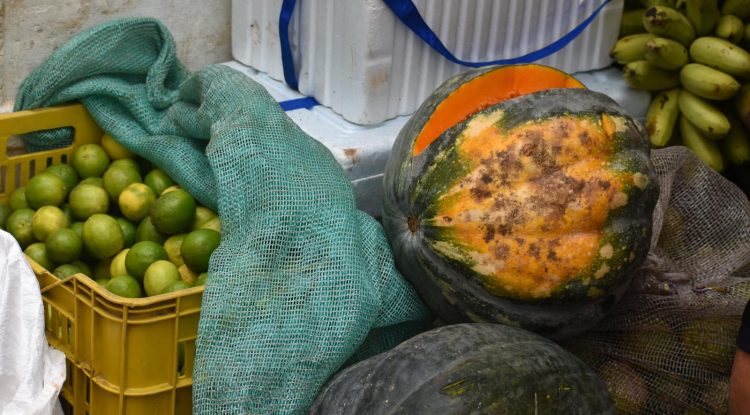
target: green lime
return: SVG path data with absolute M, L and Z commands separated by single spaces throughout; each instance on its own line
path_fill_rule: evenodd
M 179 267 L 185 264 L 183 260 L 180 252 L 180 248 L 184 239 L 187 234 L 178 234 L 171 236 L 165 241 L 163 245 L 166 252 L 169 260 L 177 266 Z
M 94 279 L 109 279 L 111 276 L 110 271 L 110 267 L 112 258 L 106 258 L 97 262 L 93 270 L 93 275 Z
M 79 184 L 88 184 L 97 186 L 103 188 L 103 179 L 100 177 L 90 177 L 80 181 Z
M 9 200 L 9 204 L 12 210 L 15 211 L 20 209 L 29 208 L 28 202 L 27 202 L 25 193 L 26 187 L 22 186 L 13 191 Z
M 9 217 L 7 223 L 7 230 L 18 242 L 21 247 L 24 248 L 36 241 L 36 239 L 33 234 L 32 227 L 32 221 L 35 213 L 34 210 L 27 208 L 23 208 L 13 212 Z
M 101 187 L 90 184 L 81 183 L 71 191 L 69 199 L 69 204 L 74 217 L 84 220 L 95 214 L 100 214 L 107 213 L 109 206 L 109 198 L 107 192 Z
M 27 256 L 32 259 L 38 264 L 48 270 L 51 270 L 55 268 L 55 264 L 49 257 L 44 243 L 40 242 L 35 242 L 28 246 L 24 251 Z
M 167 260 L 158 260 L 150 265 L 146 270 L 143 279 L 144 288 L 147 295 L 150 296 L 156 295 L 160 293 L 175 282 L 180 281 L 180 275 L 176 266 Z
M 81 238 L 82 238 L 82 231 L 84 222 L 74 222 L 68 227 L 72 230 L 75 231 L 77 235 Z
M 140 241 L 132 246 L 126 256 L 125 261 L 125 266 L 128 274 L 140 280 L 143 279 L 146 269 L 153 263 L 159 260 L 163 260 L 167 259 L 167 254 L 163 247 L 158 243 L 151 241 Z
M 204 286 L 208 278 L 208 273 L 206 272 L 204 272 L 199 274 L 197 279 L 195 281 L 194 285 L 197 286 Z
M 138 281 L 131 276 L 127 275 L 120 275 L 116 276 L 113 276 L 106 285 L 106 289 L 117 295 L 128 298 L 138 298 L 143 296 L 141 287 Z
M 182 190 L 181 186 L 177 185 L 172 185 L 163 190 L 160 196 L 176 190 Z
M 62 228 L 54 231 L 45 239 L 45 244 L 49 258 L 55 262 L 64 264 L 77 260 L 81 256 L 83 249 L 81 238 L 73 230 L 66 228 Z
M 5 229 L 6 227 L 8 217 L 12 214 L 12 210 L 9 205 L 5 204 L 0 204 L 0 228 Z
M 153 225 L 151 221 L 150 217 L 146 217 L 140 223 L 136 230 L 136 242 L 143 241 L 153 241 L 162 244 L 166 241 L 166 236 L 157 231 Z
M 130 151 L 117 141 L 110 135 L 105 133 L 100 140 L 100 144 L 107 154 L 111 160 L 116 160 L 128 158 L 134 158 L 135 154 Z
M 72 223 L 76 221 L 76 219 L 73 215 L 72 210 L 69 204 L 67 203 L 63 203 L 60 207 L 60 208 L 63 212 L 68 220 L 69 223 Z
M 129 249 L 124 249 L 114 256 L 110 264 L 110 275 L 116 276 L 117 275 L 129 275 L 126 268 L 125 263 L 125 259 Z
M 160 292 L 160 294 L 164 294 L 182 290 L 185 289 L 194 287 L 192 285 L 188 283 L 181 280 L 179 280 L 174 282 L 165 288 Z
M 114 167 L 118 169 L 129 169 L 137 172 L 140 177 L 141 167 L 137 161 L 131 158 L 124 158 L 126 159 L 115 160 L 109 167 Z
M 61 205 L 64 201 L 67 195 L 66 186 L 65 182 L 59 177 L 51 173 L 44 172 L 31 178 L 27 184 L 25 192 L 27 202 L 30 208 L 37 209 L 46 205 L 57 206 Z
M 156 195 L 161 195 L 164 190 L 169 187 L 175 184 L 173 180 L 163 171 L 160 169 L 152 169 L 144 178 L 144 183 L 148 185 L 152 189 Z
M 191 230 L 196 230 L 201 228 L 205 223 L 214 218 L 217 217 L 217 214 L 211 210 L 203 206 L 197 206 L 196 209 L 195 218 L 192 225 Z
M 189 230 L 195 218 L 196 204 L 195 199 L 187 192 L 181 189 L 178 189 L 173 191 L 163 194 L 155 201 L 151 208 L 150 213 L 151 220 L 157 230 L 164 234 L 171 235 Z
M 111 216 L 104 214 L 94 214 L 85 221 L 82 232 L 82 237 L 83 243 L 88 253 L 95 258 L 100 259 L 108 258 L 113 256 L 122 250 L 124 246 L 124 240 L 122 232 L 118 222 Z
M 136 241 L 136 226 L 125 218 L 118 217 L 116 220 L 120 226 L 123 233 L 125 248 L 131 247 Z
M 72 165 L 81 179 L 92 177 L 101 177 L 108 167 L 110 162 L 109 157 L 103 148 L 96 144 L 84 144 L 74 150 L 72 157 Z
M 118 204 L 121 212 L 126 218 L 134 222 L 139 222 L 149 215 L 149 211 L 152 205 L 156 202 L 156 197 L 150 187 L 142 183 L 133 183 L 124 188 L 118 197 Z
M 142 180 L 140 175 L 137 170 L 128 167 L 116 166 L 114 162 L 102 176 L 104 188 L 113 202 L 117 202 L 119 200 L 119 196 L 124 188 L 133 183 L 140 183 Z M 122 161 L 129 159 L 117 160 Z
M 54 275 L 60 279 L 64 279 L 74 274 L 81 272 L 79 268 L 74 265 L 70 264 L 63 264 L 54 269 L 53 275 Z
M 214 230 L 206 229 L 200 229 L 195 231 L 190 232 L 184 239 L 180 249 L 184 263 L 193 271 L 197 273 L 201 273 L 207 271 L 210 257 L 213 252 L 220 244 L 220 234 Z
M 53 174 L 57 176 L 63 180 L 65 184 L 66 192 L 70 192 L 78 183 L 79 179 L 78 175 L 73 167 L 67 164 L 62 163 L 60 164 L 55 164 L 48 167 L 44 172 Z
M 32 218 L 32 231 L 36 239 L 42 242 L 46 241 L 47 237 L 56 230 L 63 228 L 67 228 L 69 225 L 68 219 L 64 212 L 59 207 L 48 205 L 40 208 L 35 212 Z
M 109 276 L 105 278 L 99 278 L 95 279 L 95 282 L 99 285 L 105 288 L 106 288 L 106 286 L 110 280 Z
M 221 231 L 221 226 L 220 217 L 216 217 L 212 218 L 200 226 L 200 229 L 210 229 L 220 233 Z
M 93 276 L 92 270 L 90 266 L 84 262 L 80 260 L 76 260 L 76 261 L 71 262 L 71 264 L 79 269 L 81 273 L 89 277 Z

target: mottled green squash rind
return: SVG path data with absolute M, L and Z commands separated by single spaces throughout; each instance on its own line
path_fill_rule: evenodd
M 310 409 L 309 414 L 372 414 L 447 415 L 480 414 L 554 414 L 569 413 L 592 414 L 616 414 L 612 402 L 604 384 L 588 366 L 553 342 L 523 330 L 497 324 L 459 324 L 435 329 L 405 341 L 395 348 L 354 365 L 337 374 L 322 390 Z
M 438 227 L 429 226 L 430 217 L 435 214 L 433 201 L 473 166 L 463 166 L 456 153 L 454 142 L 475 115 L 449 129 L 416 157 L 412 157 L 412 143 L 431 113 L 420 108 L 399 134 L 386 169 L 383 223 L 392 245 L 398 267 L 434 312 L 446 322 L 498 322 L 520 326 L 552 338 L 568 338 L 591 327 L 611 309 L 629 285 L 631 272 L 645 259 L 650 243 L 652 214 L 658 195 L 658 188 L 650 161 L 647 136 L 641 125 L 631 119 L 623 109 L 605 95 L 583 89 L 554 89 L 521 96 L 484 109 L 477 114 L 503 110 L 502 128 L 511 129 L 525 122 L 563 115 L 598 116 L 605 114 L 626 119 L 626 131 L 618 131 L 614 138 L 615 150 L 610 170 L 643 173 L 650 180 L 645 188 L 627 187 L 628 204 L 612 212 L 604 229 L 604 242 L 613 243 L 618 269 L 595 281 L 594 286 L 581 284 L 588 276 L 585 272 L 556 292 L 552 298 L 532 301 L 501 297 L 488 293 L 479 278 L 473 274 L 471 261 L 461 261 L 436 254 L 430 247 L 430 240 L 444 240 L 452 238 Z M 592 263 L 588 274 L 596 271 L 602 262 L 601 257 Z M 439 164 L 434 161 L 437 155 L 443 158 Z

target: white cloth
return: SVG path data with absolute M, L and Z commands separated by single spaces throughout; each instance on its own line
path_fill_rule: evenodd
M 62 415 L 62 410 L 57 398 L 66 376 L 65 355 L 61 352 L 48 346 L 44 329 L 44 312 L 39 284 L 19 245 L 11 235 L 0 229 L 0 415 Z

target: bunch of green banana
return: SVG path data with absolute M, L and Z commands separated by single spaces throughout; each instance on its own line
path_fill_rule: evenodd
M 653 92 L 653 99 L 647 113 L 646 126 L 652 146 L 656 148 L 678 144 L 688 147 L 707 165 L 718 171 L 741 168 L 750 177 L 750 101 L 750 36 L 750 0 L 627 0 L 621 23 L 620 38 L 612 47 L 610 55 L 619 65 L 623 65 L 623 77 L 627 84 L 634 88 Z

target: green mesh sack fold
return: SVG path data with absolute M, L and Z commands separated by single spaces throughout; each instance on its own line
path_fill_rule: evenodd
M 85 31 L 58 49 L 23 82 L 17 97 L 16 110 L 44 107 L 80 100 L 102 128 L 127 148 L 156 164 L 205 205 L 218 210 L 222 223 L 221 244 L 211 257 L 208 283 L 204 291 L 193 377 L 193 409 L 196 414 L 303 413 L 325 381 L 345 363 L 383 351 L 426 327 L 429 314 L 395 268 L 389 246 L 380 225 L 371 217 L 357 210 L 350 182 L 327 148 L 298 129 L 262 87 L 228 67 L 215 64 L 191 75 L 177 59 L 171 34 L 156 19 L 134 18 L 110 22 Z M 62 129 L 26 138 L 29 146 L 35 149 L 55 148 L 70 139 Z

